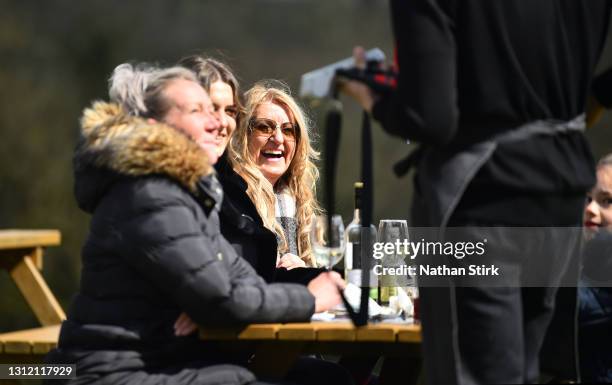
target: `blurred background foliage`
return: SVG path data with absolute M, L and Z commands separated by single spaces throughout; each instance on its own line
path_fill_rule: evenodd
M 0 130 L 0 228 L 56 228 L 62 231 L 62 245 L 46 251 L 44 276 L 65 309 L 78 286 L 80 263 L 80 247 L 87 234 L 88 216 L 78 210 L 73 198 L 71 159 L 78 132 L 78 119 L 81 111 L 94 99 L 106 99 L 107 78 L 117 64 L 128 61 L 147 61 L 170 64 L 189 54 L 202 53 L 219 58 L 232 66 L 245 89 L 258 79 L 273 78 L 286 81 L 297 94 L 301 74 L 348 56 L 354 45 L 360 44 L 368 48 L 378 46 L 390 57 L 392 53 L 392 39 L 387 0 L 172 0 L 90 0 L 80 1 L 58 0 L 0 0 Z M 391 166 L 409 152 L 411 146 L 385 135 L 375 123 L 373 144 L 375 155 L 375 218 L 408 218 L 411 189 L 410 176 L 398 180 L 392 175 Z M 338 210 L 348 222 L 352 215 L 352 184 L 359 179 L 359 143 L 360 111 L 354 103 L 344 99 L 344 118 L 337 184 Z M 38 326 L 37 322 L 5 271 L 0 276 L 0 332 Z M 612 118 L 606 117 L 588 133 L 597 157 L 612 149 Z M 326 106 L 321 105 L 305 105 L 320 139 L 324 137 L 321 127 Z M 612 51 L 606 50 L 599 69 L 612 63 Z

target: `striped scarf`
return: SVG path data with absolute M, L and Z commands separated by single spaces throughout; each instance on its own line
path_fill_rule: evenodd
M 299 256 L 298 245 L 298 224 L 296 216 L 297 212 L 296 207 L 296 201 L 286 188 L 274 194 L 276 198 L 275 203 L 275 210 L 276 220 L 280 225 L 282 227 L 285 238 L 287 242 L 288 252 Z M 277 236 L 277 240 L 280 244 L 281 239 Z

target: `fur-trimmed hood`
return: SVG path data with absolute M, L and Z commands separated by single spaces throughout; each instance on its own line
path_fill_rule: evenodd
M 213 169 L 204 151 L 184 134 L 169 126 L 161 123 L 151 123 L 142 118 L 130 116 L 117 104 L 102 102 L 94 102 L 91 108 L 85 108 L 81 121 L 81 134 L 74 158 L 75 180 L 75 194 L 80 206 L 89 212 L 113 180 L 120 176 L 166 175 L 193 193 L 197 191 L 196 185 L 200 179 L 212 173 Z

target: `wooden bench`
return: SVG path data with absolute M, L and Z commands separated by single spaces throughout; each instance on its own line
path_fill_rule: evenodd
M 57 325 L 47 326 L 39 328 L 29 329 L 0 334 L 0 363 L 41 363 L 45 355 L 52 349 L 56 347 L 59 336 L 60 324 Z
M 0 268 L 7 271 L 40 323 L 44 327 L 17 331 L 0 334 L 0 363 L 13 364 L 41 363 L 45 355 L 57 345 L 59 334 L 60 324 L 66 317 L 59 303 L 47 285 L 40 271 L 43 265 L 43 251 L 45 247 L 58 246 L 61 240 L 61 233 L 56 230 L 0 230 Z M 11 383 L 0 379 L 0 384 Z
M 61 238 L 60 232 L 56 230 L 0 230 L 0 268 L 7 271 L 22 294 L 37 318 L 42 325 L 47 326 L 60 323 L 66 318 L 65 314 L 40 273 L 43 265 L 43 248 L 50 246 L 56 246 L 60 244 Z

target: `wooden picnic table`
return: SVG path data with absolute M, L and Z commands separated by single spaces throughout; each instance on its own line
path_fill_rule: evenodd
M 356 328 L 350 321 L 278 324 L 253 324 L 241 329 L 219 329 L 201 328 L 199 333 L 202 340 L 223 341 L 234 348 L 245 348 L 255 352 L 251 368 L 257 375 L 273 378 L 281 378 L 289 369 L 299 356 L 307 354 L 329 354 L 347 356 L 351 355 L 377 357 L 383 356 L 396 364 L 394 368 L 395 375 L 386 377 L 383 384 L 398 383 L 407 384 L 416 382 L 419 376 L 421 361 L 420 345 L 421 339 L 421 328 L 419 324 L 397 323 L 375 323 Z
M 61 241 L 61 233 L 56 230 L 0 230 L 0 267 L 7 271 L 24 297 L 40 323 L 44 326 L 59 324 L 67 317 L 55 297 L 50 290 L 40 272 L 43 266 L 43 251 L 45 247 L 58 246 Z
M 57 346 L 61 324 L 55 325 L 23 330 L 0 334 L 0 364 L 7 363 L 41 363 L 45 354 Z
M 348 356 L 364 356 L 375 357 L 384 356 L 386 360 L 381 371 L 381 384 L 415 384 L 419 378 L 421 363 L 420 343 L 421 339 L 420 324 L 401 324 L 379 323 L 357 328 L 348 322 L 322 322 L 283 324 L 253 324 L 241 329 L 219 329 L 201 328 L 199 333 L 201 340 L 220 341 L 230 349 L 247 349 L 256 354 L 250 368 L 259 375 L 273 378 L 283 376 L 299 355 L 316 353 Z M 40 363 L 44 355 L 57 345 L 60 325 L 56 325 L 34 329 L 0 334 L 0 363 Z
M 281 324 L 253 324 L 240 329 L 217 329 L 203 328 L 199 330 L 201 340 L 223 341 L 225 345 L 240 349 L 246 348 L 256 352 L 250 368 L 259 375 L 277 377 L 282 376 L 300 355 L 316 353 L 347 356 L 356 355 L 391 358 L 395 364 L 395 375 L 381 377 L 381 384 L 400 383 L 405 384 L 416 383 L 420 369 L 420 354 L 421 331 L 419 324 L 376 323 L 356 328 L 349 322 L 320 322 Z M 43 327 L 36 329 L 18 331 L 0 335 L 0 363 L 29 362 L 40 362 L 43 355 L 56 346 L 61 321 L 67 318 L 40 273 L 43 263 L 43 248 L 60 245 L 61 233 L 55 230 L 0 230 L 0 267 L 7 270 Z M 386 371 L 384 365 L 381 374 Z

